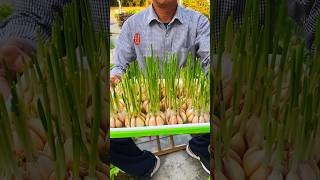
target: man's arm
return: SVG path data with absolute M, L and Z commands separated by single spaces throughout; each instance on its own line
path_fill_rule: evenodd
M 205 16 L 201 15 L 198 20 L 196 36 L 196 44 L 195 42 L 196 48 L 196 54 L 201 60 L 201 66 L 207 75 L 210 65 L 210 27 L 208 19 Z
M 309 6 L 307 4 L 304 6 L 306 10 L 310 9 L 310 11 L 307 16 L 304 23 L 305 35 L 306 40 L 306 44 L 308 48 L 314 50 L 314 38 L 316 29 L 316 25 L 318 21 L 320 13 L 320 0 L 315 0 L 314 3 Z M 311 0 L 306 0 L 309 1 Z
M 69 2 L 65 0 L 37 0 L 39 1 L 31 0 L 17 0 L 13 3 L 15 4 L 14 12 L 4 23 L 0 25 L 0 41 L 4 44 L 8 41 L 12 39 L 19 39 L 24 41 L 29 44 L 35 49 L 36 34 L 39 32 L 41 38 L 46 39 L 50 38 L 51 32 L 51 26 L 53 22 L 54 18 L 58 13 L 62 12 L 61 10 L 66 2 Z
M 6 98 L 8 98 L 10 94 L 10 90 L 9 85 L 12 83 L 7 80 L 8 75 L 14 76 L 17 73 L 22 73 L 25 62 L 35 49 L 37 31 L 39 33 L 41 38 L 45 40 L 49 38 L 51 33 L 51 27 L 54 17 L 59 13 L 66 1 L 62 0 L 15 0 L 15 10 L 13 14 L 0 25 L 0 93 Z
M 123 25 L 120 35 L 117 41 L 116 48 L 116 50 L 114 58 L 114 66 L 110 73 L 110 77 L 116 76 L 122 76 L 125 72 L 129 64 L 136 59 L 136 55 L 133 42 L 133 37 L 131 36 L 130 25 L 128 21 L 128 19 Z
M 92 14 L 93 24 L 95 31 L 99 31 L 100 26 L 100 22 L 101 23 L 103 31 L 108 32 L 110 28 L 110 23 L 109 25 L 110 19 L 110 1 L 108 0 L 89 0 Z
M 306 43 L 306 47 L 311 50 L 314 50 L 314 45 L 313 45 L 316 27 L 318 17 L 319 19 L 320 11 L 320 0 L 313 0 L 315 1 L 307 0 L 288 0 L 288 13 L 291 18 L 300 26 L 303 28 Z

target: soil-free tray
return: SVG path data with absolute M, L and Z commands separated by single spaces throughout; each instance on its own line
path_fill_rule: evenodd
M 130 128 L 110 128 L 110 138 L 123 138 L 134 137 L 153 136 L 166 135 L 187 134 L 194 134 L 209 133 L 210 131 L 210 123 L 199 123 L 197 124 L 183 124 L 171 125 L 151 126 L 140 127 Z

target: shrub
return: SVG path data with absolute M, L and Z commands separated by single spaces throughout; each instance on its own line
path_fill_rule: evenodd
M 129 9 L 125 11 L 127 12 L 127 13 L 132 15 L 137 13 L 142 10 L 138 9 Z
M 6 18 L 11 15 L 12 11 L 12 10 L 11 6 L 3 4 L 4 5 L 0 5 L 0 21 L 4 20 Z
M 116 14 L 116 17 L 118 21 L 119 26 L 122 27 L 122 26 L 127 19 L 131 16 L 133 15 L 133 14 L 125 12 L 124 13 L 118 14 Z
M 117 0 L 110 0 L 110 6 L 118 6 L 118 4 Z
M 122 6 L 125 7 L 133 7 L 140 6 L 144 6 L 146 2 L 146 0 L 121 0 L 122 2 Z M 118 1 L 116 0 L 111 0 L 110 3 L 111 6 L 118 6 Z
M 192 9 L 201 13 L 209 18 L 210 18 L 210 4 L 208 0 L 183 0 L 183 2 L 184 6 Z
M 141 11 L 141 9 L 129 8 L 125 10 L 126 11 L 120 14 L 115 14 L 115 16 L 117 20 L 120 27 L 122 27 L 123 23 L 131 16 L 134 14 L 139 13 L 137 12 Z

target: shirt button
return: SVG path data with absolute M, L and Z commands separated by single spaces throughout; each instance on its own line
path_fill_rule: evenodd
M 168 35 L 170 34 L 166 33 L 166 37 L 170 36 Z

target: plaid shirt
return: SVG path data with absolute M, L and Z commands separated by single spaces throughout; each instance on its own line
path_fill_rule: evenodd
M 41 37 L 46 40 L 50 38 L 51 34 L 51 27 L 53 23 L 55 16 L 61 13 L 64 5 L 71 1 L 69 0 L 14 0 L 15 10 L 12 16 L 11 16 L 6 20 L 2 23 L 0 23 L 0 40 L 6 40 L 10 38 L 21 38 L 31 42 L 33 48 L 35 48 L 36 32 L 39 32 Z M 93 20 L 94 25 L 96 30 L 98 30 L 100 20 L 104 25 L 104 29 L 106 32 L 109 28 L 109 0 L 89 0 L 92 12 Z
M 288 10 L 289 14 L 303 29 L 307 47 L 310 49 L 312 45 L 314 37 L 316 26 L 317 18 L 320 12 L 320 0 L 288 0 Z M 216 0 L 216 8 L 215 17 L 213 18 L 214 22 L 214 33 L 215 45 L 218 41 L 218 35 L 221 29 L 222 23 L 224 23 L 231 14 L 233 13 L 234 22 L 234 26 L 236 27 L 242 24 L 242 18 L 244 11 L 245 0 Z M 265 0 L 260 0 L 259 12 L 260 16 L 259 17 L 260 19 L 259 24 L 263 23 L 264 18 L 265 14 Z M 277 0 L 273 0 L 274 3 Z M 215 49 L 216 52 L 216 46 Z

